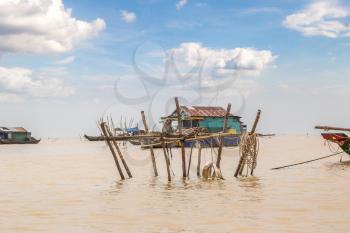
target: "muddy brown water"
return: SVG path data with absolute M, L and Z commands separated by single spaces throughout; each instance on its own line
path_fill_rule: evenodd
M 166 233 L 173 232 L 286 232 L 294 233 L 305 232 L 350 232 L 350 164 L 339 164 L 339 156 L 291 168 L 275 171 L 269 169 L 273 167 L 314 158 L 331 153 L 318 136 L 278 136 L 273 138 L 264 138 L 260 140 L 260 152 L 255 177 L 239 179 L 232 178 L 238 159 L 238 148 L 225 148 L 222 161 L 222 170 L 225 180 L 221 181 L 207 182 L 197 178 L 195 166 L 198 157 L 193 156 L 190 178 L 186 180 L 181 179 L 181 159 L 177 150 L 173 151 L 172 167 L 176 176 L 171 183 L 167 182 L 165 163 L 161 150 L 156 150 L 157 162 L 160 176 L 156 179 L 152 175 L 152 167 L 149 151 L 128 145 L 127 161 L 134 177 L 121 182 L 111 155 L 103 142 L 84 142 L 77 140 L 43 140 L 39 145 L 0 145 L 0 233 L 18 232 L 83 233 L 116 232 L 162 232 Z M 209 161 L 216 155 L 208 149 L 204 151 L 203 161 Z

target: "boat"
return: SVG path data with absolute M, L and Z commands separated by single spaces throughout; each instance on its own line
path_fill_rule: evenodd
M 24 141 L 20 141 L 5 139 L 0 139 L 0 144 L 37 144 L 42 140 L 40 139 L 36 139 L 32 137 L 29 139 Z
M 350 140 L 349 136 L 344 133 L 321 133 L 322 137 L 326 140 L 330 141 L 337 144 L 344 152 L 350 155 Z
M 344 152 L 350 155 L 350 138 L 347 134 L 343 133 L 330 133 L 326 132 L 328 133 L 321 133 L 322 137 L 326 140 L 337 144 Z M 322 129 L 326 131 L 332 130 L 341 131 L 346 131 L 350 132 L 350 129 L 346 128 L 333 127 L 329 126 L 317 126 L 314 128 L 318 129 Z
M 104 141 L 104 137 L 102 136 L 89 136 L 85 134 L 84 133 L 84 137 L 89 141 Z
M 129 140 L 129 142 L 133 145 L 141 145 L 141 141 L 137 139 L 133 140 Z

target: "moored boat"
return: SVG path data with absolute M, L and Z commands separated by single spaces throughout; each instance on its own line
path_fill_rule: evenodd
M 347 134 L 343 133 L 321 133 L 322 137 L 326 140 L 337 144 L 344 152 L 350 155 L 350 138 Z M 345 131 L 350 132 L 350 129 L 346 128 L 333 127 L 329 126 L 317 126 L 314 128 L 318 129 L 322 129 L 326 131 L 332 130 L 339 131 Z
M 337 144 L 344 152 L 350 155 L 350 140 L 349 136 L 343 133 L 321 133 L 322 137 L 327 140 Z
M 102 136 L 89 136 L 85 134 L 84 133 L 84 137 L 89 141 L 104 141 L 104 137 Z

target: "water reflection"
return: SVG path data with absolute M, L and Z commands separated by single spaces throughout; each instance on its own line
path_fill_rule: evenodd
M 258 177 L 244 177 L 236 179 L 240 182 L 239 183 L 238 186 L 243 189 L 240 191 L 244 191 L 241 194 L 240 201 L 257 202 L 259 202 L 263 200 L 263 187 L 261 179 Z
M 126 183 L 125 180 L 118 180 L 114 182 L 110 187 L 108 191 L 109 194 L 117 194 L 121 193 L 122 190 Z

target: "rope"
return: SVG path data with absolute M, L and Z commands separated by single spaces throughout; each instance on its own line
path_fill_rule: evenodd
M 254 134 L 244 133 L 241 137 L 241 141 L 239 151 L 240 155 L 242 159 L 242 165 L 241 163 L 242 168 L 242 170 L 246 164 L 247 166 L 247 176 L 250 168 L 251 172 L 252 171 L 256 168 L 257 164 L 257 157 L 259 150 L 259 142 L 257 136 L 257 134 L 253 133 Z
M 327 143 L 328 147 L 330 151 L 330 152 L 335 153 L 339 152 L 340 148 L 338 144 L 337 149 L 334 148 L 332 144 L 329 140 L 325 140 L 325 143 Z
M 276 170 L 289 167 L 295 166 L 303 164 L 308 163 L 319 160 L 334 156 L 345 152 L 343 151 L 339 151 L 341 152 L 333 153 L 333 154 L 321 157 L 306 161 L 297 163 L 284 166 L 277 167 L 270 169 L 272 170 Z

